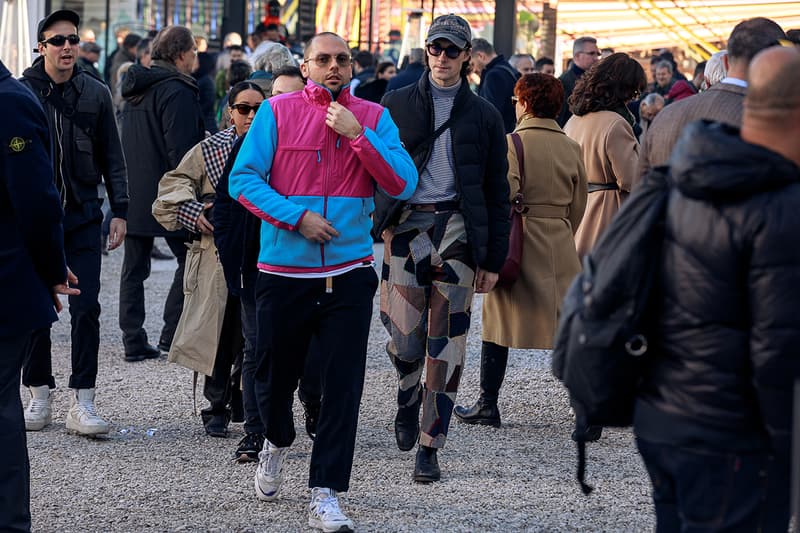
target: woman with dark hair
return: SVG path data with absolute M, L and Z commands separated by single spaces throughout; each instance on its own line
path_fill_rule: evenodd
M 169 231 L 185 228 L 192 236 L 187 256 L 183 285 L 185 294 L 183 310 L 169 354 L 169 360 L 205 375 L 204 395 L 211 405 L 200 412 L 207 434 L 225 438 L 232 414 L 242 416 L 242 399 L 239 387 L 239 376 L 232 376 L 232 367 L 241 369 L 242 337 L 239 299 L 228 293 L 222 266 L 217 258 L 212 213 L 218 182 L 236 140 L 247 132 L 258 108 L 265 98 L 263 91 L 253 82 L 245 81 L 234 85 L 229 94 L 231 126 L 203 140 L 188 151 L 176 169 L 166 173 L 160 180 L 157 197 L 152 207 L 153 217 Z
M 455 416 L 465 423 L 500 426 L 500 417 L 497 402 L 500 387 L 503 381 L 510 347 L 521 349 L 551 349 L 561 301 L 572 280 L 580 271 L 580 263 L 576 252 L 574 235 L 582 219 L 587 198 L 587 186 L 580 146 L 565 135 L 555 120 L 563 106 L 564 88 L 558 79 L 546 74 L 536 73 L 520 77 L 515 86 L 514 95 L 517 124 L 513 134 L 519 135 L 523 148 L 525 179 L 522 185 L 517 151 L 509 135 L 508 150 L 510 196 L 512 200 L 520 193 L 524 201 L 523 227 L 524 235 L 521 274 L 512 287 L 497 287 L 486 295 L 483 305 L 483 337 L 480 373 L 480 397 L 472 407 L 455 407 Z
M 581 77 L 569 99 L 569 105 L 573 115 L 564 127 L 564 132 L 581 145 L 584 163 L 588 179 L 588 199 L 585 218 L 575 237 L 578 253 L 581 258 L 590 251 L 624 200 L 638 176 L 637 169 L 639 154 L 639 146 L 633 127 L 635 119 L 627 107 L 628 102 L 637 99 L 646 86 L 646 75 L 640 64 L 625 53 L 615 53 L 595 64 Z

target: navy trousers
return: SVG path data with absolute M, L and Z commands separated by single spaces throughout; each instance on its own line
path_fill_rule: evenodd
M 19 393 L 19 376 L 29 340 L 30 332 L 19 336 L 9 337 L 0 337 L 0 429 L 0 505 L 0 531 L 6 532 L 29 531 L 31 526 L 30 505 L 30 471 L 26 440 L 26 435 L 22 405 Z

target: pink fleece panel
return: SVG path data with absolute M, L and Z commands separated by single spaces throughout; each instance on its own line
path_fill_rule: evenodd
M 276 219 L 261 210 L 242 195 L 240 195 L 237 200 L 241 204 L 247 209 L 261 219 L 279 228 L 291 231 L 295 230 L 296 226 L 291 225 Z M 305 210 L 296 223 L 299 223 L 305 214 Z

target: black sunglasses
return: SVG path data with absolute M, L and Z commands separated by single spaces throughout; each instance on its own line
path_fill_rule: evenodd
M 456 59 L 465 49 L 458 48 L 457 46 L 453 46 L 443 47 L 438 44 L 436 42 L 427 44 L 427 51 L 432 55 L 437 57 L 441 55 L 442 52 L 444 52 L 446 56 L 451 59 Z
M 229 107 L 236 110 L 240 114 L 244 116 L 249 115 L 251 111 L 256 113 L 261 104 L 257 104 L 252 106 L 248 104 L 241 103 L 237 104 L 234 104 Z
M 66 36 L 62 35 L 56 35 L 48 39 L 40 41 L 43 44 L 50 44 L 54 46 L 58 47 L 62 46 L 68 41 L 70 45 L 76 45 L 80 43 L 80 39 L 79 35 L 75 34 L 71 34 Z

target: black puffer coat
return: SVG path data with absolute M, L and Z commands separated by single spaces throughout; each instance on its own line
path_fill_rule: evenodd
M 152 68 L 148 69 L 138 65 L 131 66 L 123 80 L 122 95 L 126 101 L 121 117 L 121 138 L 128 167 L 130 202 L 128 217 L 128 233 L 137 236 L 182 236 L 185 232 L 168 232 L 153 218 L 151 210 L 157 194 L 158 184 L 165 172 L 175 169 L 187 151 L 203 139 L 205 133 L 199 101 L 197 85 L 192 78 L 180 73 L 172 64 L 154 60 Z
M 654 364 L 646 375 L 637 404 L 634 426 L 639 437 L 659 443 L 727 451 L 768 450 L 788 466 L 793 382 L 800 377 L 800 200 L 800 167 L 768 149 L 743 142 L 733 127 L 696 121 L 687 127 L 670 160 L 671 177 L 676 186 L 669 199 L 660 287 L 662 294 L 654 340 Z
M 499 272 L 504 262 L 508 248 L 510 202 L 509 198 L 507 148 L 502 119 L 498 111 L 489 102 L 473 93 L 464 80 L 454 102 L 451 113 L 457 117 L 450 128 L 454 155 L 456 184 L 460 198 L 461 211 L 465 220 L 468 242 L 477 265 L 489 272 Z M 381 102 L 390 112 L 399 129 L 401 141 L 412 156 L 419 173 L 424 169 L 430 158 L 433 142 L 415 155 L 415 149 L 434 133 L 434 116 L 429 76 L 427 70 L 418 83 L 388 93 Z M 378 199 L 374 216 L 376 228 L 396 224 L 397 220 L 391 220 L 391 205 Z

